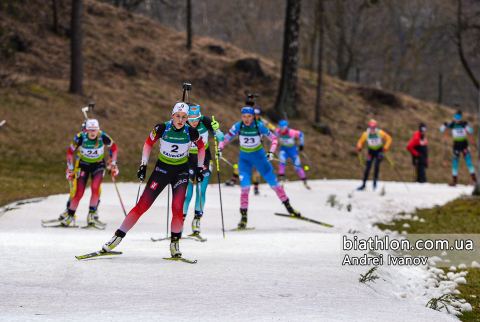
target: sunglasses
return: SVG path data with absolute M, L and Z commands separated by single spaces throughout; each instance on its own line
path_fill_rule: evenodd
M 200 120 L 200 116 L 199 116 L 195 118 L 189 118 L 190 123 L 191 122 L 194 122 Z

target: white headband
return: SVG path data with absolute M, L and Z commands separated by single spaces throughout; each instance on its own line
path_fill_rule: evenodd
M 172 111 L 172 115 L 173 115 L 177 112 L 183 112 L 187 114 L 188 116 L 189 112 L 189 107 L 187 103 L 181 102 L 177 102 L 174 106 Z

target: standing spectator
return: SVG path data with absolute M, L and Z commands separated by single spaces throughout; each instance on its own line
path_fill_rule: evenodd
M 424 123 L 420 123 L 418 131 L 415 131 L 412 138 L 407 145 L 407 149 L 412 155 L 412 162 L 415 168 L 415 178 L 416 182 L 423 183 L 427 182 L 426 171 L 426 167 L 427 169 L 429 164 L 428 153 L 428 143 L 426 137 L 426 131 L 427 129 Z

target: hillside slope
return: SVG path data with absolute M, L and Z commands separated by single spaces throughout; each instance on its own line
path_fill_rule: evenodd
M 155 124 L 169 119 L 172 105 L 181 98 L 181 83 L 187 82 L 193 83 L 192 100 L 202 105 L 202 114 L 215 115 L 224 132 L 239 119 L 246 89 L 260 94 L 260 107 L 265 111 L 273 107 L 280 74 L 280 64 L 214 39 L 193 37 L 193 49 L 189 53 L 185 46 L 185 35 L 162 26 L 151 20 L 93 0 L 85 0 L 84 27 L 84 65 L 85 75 L 83 96 L 68 94 L 70 40 L 63 34 L 58 36 L 51 31 L 51 17 L 50 2 L 43 0 L 28 1 L 28 6 L 21 0 L 0 11 L 0 44 L 2 44 L 0 60 L 0 119 L 7 119 L 7 123 L 0 132 L 0 204 L 17 199 L 67 191 L 68 187 L 64 175 L 66 150 L 70 141 L 79 129 L 83 119 L 80 109 L 92 101 L 96 102 L 95 117 L 99 119 L 102 129 L 113 137 L 119 146 L 120 180 L 134 181 L 144 141 Z M 306 152 L 321 171 L 321 175 L 308 171 L 311 178 L 360 178 L 361 168 L 354 150 L 356 141 L 367 125 L 368 119 L 374 117 L 382 128 L 392 135 L 394 139 L 390 154 L 405 179 L 411 181 L 413 173 L 410 156 L 404 147 L 420 121 L 425 122 L 429 129 L 431 167 L 428 171 L 429 182 L 450 182 L 450 168 L 441 167 L 444 156 L 443 136 L 438 131 L 439 124 L 453 117 L 453 110 L 413 99 L 407 96 L 356 85 L 325 77 L 323 122 L 330 124 L 334 138 L 317 133 L 310 125 L 314 117 L 315 87 L 316 75 L 300 69 L 298 87 L 298 106 L 301 117 L 290 122 L 292 127 L 302 130 L 306 135 Z M 265 76 L 261 77 L 240 71 L 234 67 L 236 61 L 249 57 L 258 58 Z M 397 175 L 385 161 L 381 170 L 381 180 L 398 180 Z M 27 48 L 24 52 L 14 50 L 15 46 L 9 39 L 16 34 Z M 229 145 L 225 152 L 226 158 L 234 161 L 239 149 Z M 462 160 L 459 183 L 467 183 L 470 179 Z M 69 22 L 69 7 L 61 9 L 60 23 Z M 225 53 L 220 55 L 208 48 L 212 45 L 222 45 Z M 222 162 L 222 176 L 225 180 L 231 174 L 228 166 Z M 466 118 L 476 129 L 477 119 L 467 114 Z M 296 179 L 292 169 L 288 168 L 290 179 Z M 131 76 L 133 65 L 137 75 Z M 447 153 L 450 160 L 451 141 Z

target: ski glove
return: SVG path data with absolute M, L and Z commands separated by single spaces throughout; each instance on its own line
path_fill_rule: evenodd
M 146 172 L 147 166 L 145 165 L 141 165 L 137 173 L 137 177 L 138 177 L 140 181 L 144 181 L 146 176 Z
M 203 165 L 202 167 L 198 167 L 196 171 L 196 181 L 198 182 L 202 182 L 204 177 L 203 169 Z
M 303 147 L 304 149 L 303 145 L 300 145 L 299 147 L 299 151 L 303 151 Z
M 357 148 L 356 151 L 357 154 L 361 153 L 361 149 L 359 148 Z
M 119 174 L 119 170 L 117 165 L 112 165 L 110 170 L 110 174 L 111 173 L 113 177 L 115 177 Z
M 215 122 L 214 116 L 212 116 L 212 120 L 211 125 L 214 131 L 217 131 L 219 128 L 219 124 L 216 120 Z
M 386 150 L 388 149 L 384 148 L 382 149 L 383 153 L 386 153 L 388 151 Z
M 217 154 L 217 159 L 221 159 L 222 157 L 222 149 L 219 148 L 217 151 L 216 156 Z
M 275 156 L 274 153 L 270 151 L 268 152 L 267 152 L 266 156 L 269 161 L 275 160 L 274 159 Z
M 75 176 L 75 174 L 74 170 L 71 170 L 67 169 L 66 172 L 66 179 L 69 180 L 73 180 Z

